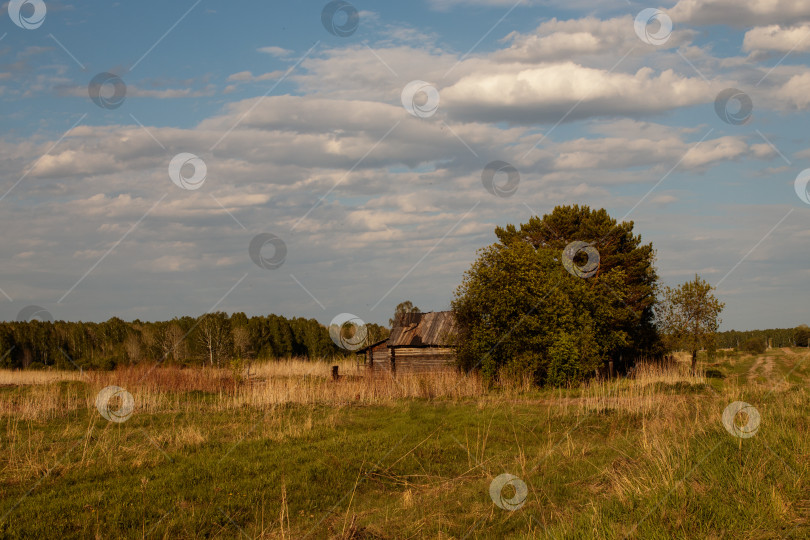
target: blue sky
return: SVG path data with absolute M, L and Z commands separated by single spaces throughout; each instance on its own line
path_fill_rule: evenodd
M 659 274 L 673 286 L 700 272 L 726 303 L 723 329 L 783 327 L 810 321 L 801 293 L 809 275 L 810 208 L 795 192 L 794 181 L 810 160 L 806 131 L 810 101 L 810 2 L 770 0 L 747 4 L 725 0 L 682 0 L 663 3 L 505 0 L 397 2 L 352 2 L 359 24 L 349 36 L 332 35 L 321 21 L 328 2 L 66 2 L 4 3 L 0 27 L 0 98 L 4 112 L 0 160 L 0 250 L 0 319 L 12 320 L 25 305 L 40 305 L 59 320 L 162 319 L 214 309 L 313 317 L 326 324 L 339 313 L 353 313 L 367 321 L 385 323 L 398 302 L 408 298 L 424 310 L 445 310 L 478 249 L 494 241 L 495 226 L 525 221 L 560 204 L 587 204 L 635 222 L 636 231 L 657 248 Z M 480 180 L 484 167 L 493 160 L 507 161 L 520 172 L 519 187 L 511 198 L 490 194 Z M 112 73 L 127 87 L 120 107 L 97 106 L 87 87 L 99 73 Z M 716 97 L 730 87 L 754 104 L 744 123 L 727 123 L 716 113 Z M 271 268 L 257 266 L 248 252 L 251 239 L 266 232 L 282 240 L 287 256 L 276 265 L 272 246 L 260 252 Z M 205 169 L 188 164 L 171 179 L 170 162 L 180 153 L 196 156 Z M 412 80 L 438 95 L 438 104 L 424 103 L 427 93 L 402 97 Z M 637 30 L 634 19 L 647 8 L 658 16 Z M 45 21 L 31 23 L 35 3 L 44 5 Z M 732 100 L 726 110 L 734 116 L 740 103 Z

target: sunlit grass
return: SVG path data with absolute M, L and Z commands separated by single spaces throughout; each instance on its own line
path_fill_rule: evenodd
M 533 538 L 807 537 L 810 509 L 807 480 L 810 453 L 806 349 L 778 355 L 764 378 L 761 359 L 738 354 L 720 359 L 692 374 L 685 357 L 670 366 L 640 365 L 633 378 L 595 381 L 578 388 L 535 390 L 517 381 L 489 389 L 478 377 L 452 373 L 369 377 L 352 362 L 340 363 L 341 380 L 331 379 L 331 364 L 294 360 L 230 369 L 135 368 L 113 372 L 31 374 L 27 372 L 1 372 L 0 411 L 0 537 L 303 538 Z M 95 409 L 96 392 L 112 383 L 128 389 L 136 399 L 135 413 L 123 424 L 106 422 Z M 724 407 L 736 400 L 752 403 L 761 413 L 762 423 L 755 437 L 743 440 L 731 436 L 720 422 Z M 525 504 L 513 513 L 496 507 L 488 495 L 491 480 L 502 473 L 511 473 L 526 482 L 529 494 Z

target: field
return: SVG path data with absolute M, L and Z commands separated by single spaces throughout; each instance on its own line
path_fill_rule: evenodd
M 121 538 L 747 538 L 805 538 L 810 536 L 809 352 L 805 349 L 774 349 L 758 357 L 725 351 L 693 376 L 683 360 L 667 367 L 640 366 L 633 378 L 594 382 L 584 387 L 541 391 L 519 383 L 487 388 L 478 377 L 450 373 L 369 379 L 351 363 L 340 364 L 341 380 L 331 380 L 329 363 L 294 360 L 254 365 L 248 370 L 136 368 L 107 372 L 0 372 L 0 538 Z M 124 423 L 105 420 L 95 406 L 99 390 L 115 384 L 132 393 L 136 408 Z M 757 432 L 747 439 L 731 435 L 722 422 L 723 410 L 735 400 L 753 404 L 762 419 Z M 519 487 L 507 485 L 499 495 L 519 508 L 499 508 L 489 494 L 492 481 L 507 472 L 526 484 L 527 494 L 521 506 Z M 742 413 L 736 424 L 755 419 Z

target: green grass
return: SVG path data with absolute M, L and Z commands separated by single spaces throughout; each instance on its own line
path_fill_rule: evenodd
M 17 422 L 4 417 L 0 445 L 3 454 L 0 500 L 0 538 L 58 537 L 63 538 L 326 538 L 623 538 L 807 538 L 810 534 L 810 491 L 807 483 L 810 454 L 806 365 L 794 370 L 789 386 L 776 391 L 758 383 L 741 381 L 756 359 L 736 358 L 716 366 L 725 377 L 708 379 L 708 384 L 654 383 L 661 407 L 651 411 L 616 408 L 591 412 L 571 402 L 577 394 L 542 391 L 506 396 L 495 393 L 479 400 L 406 400 L 386 406 L 281 406 L 265 412 L 248 408 L 232 411 L 169 411 L 150 415 L 136 414 L 124 424 L 107 423 L 93 410 L 74 411 L 50 420 Z M 723 407 L 737 399 L 754 404 L 763 416 L 759 433 L 741 442 L 726 432 L 720 421 Z M 502 473 L 515 474 L 529 486 L 526 504 L 514 512 L 494 506 L 488 492 L 491 479 Z M 786 358 L 775 365 L 774 378 L 784 374 L 796 365 Z M 214 396 L 188 396 L 196 401 L 213 401 Z

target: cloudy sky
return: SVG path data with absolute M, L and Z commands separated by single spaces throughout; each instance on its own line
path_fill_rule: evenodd
M 35 304 L 64 320 L 161 319 L 216 310 L 312 317 L 326 324 L 340 313 L 352 313 L 367 321 L 386 323 L 397 303 L 408 298 L 425 311 L 445 309 L 478 249 L 493 242 L 495 226 L 523 222 L 560 204 L 586 204 L 635 223 L 636 231 L 656 246 L 658 271 L 667 285 L 679 284 L 697 272 L 715 286 L 726 305 L 723 329 L 784 327 L 810 321 L 804 291 L 810 277 L 810 207 L 800 174 L 810 166 L 807 130 L 810 102 L 810 0 L 684 0 L 656 3 L 621 0 L 421 0 L 413 2 L 288 2 L 203 0 L 122 2 L 14 0 L 3 5 L 0 26 L 0 97 L 3 126 L 0 147 L 0 319 L 13 320 L 24 307 Z M 492 161 L 508 162 L 518 173 L 499 172 L 487 187 L 481 174 Z

